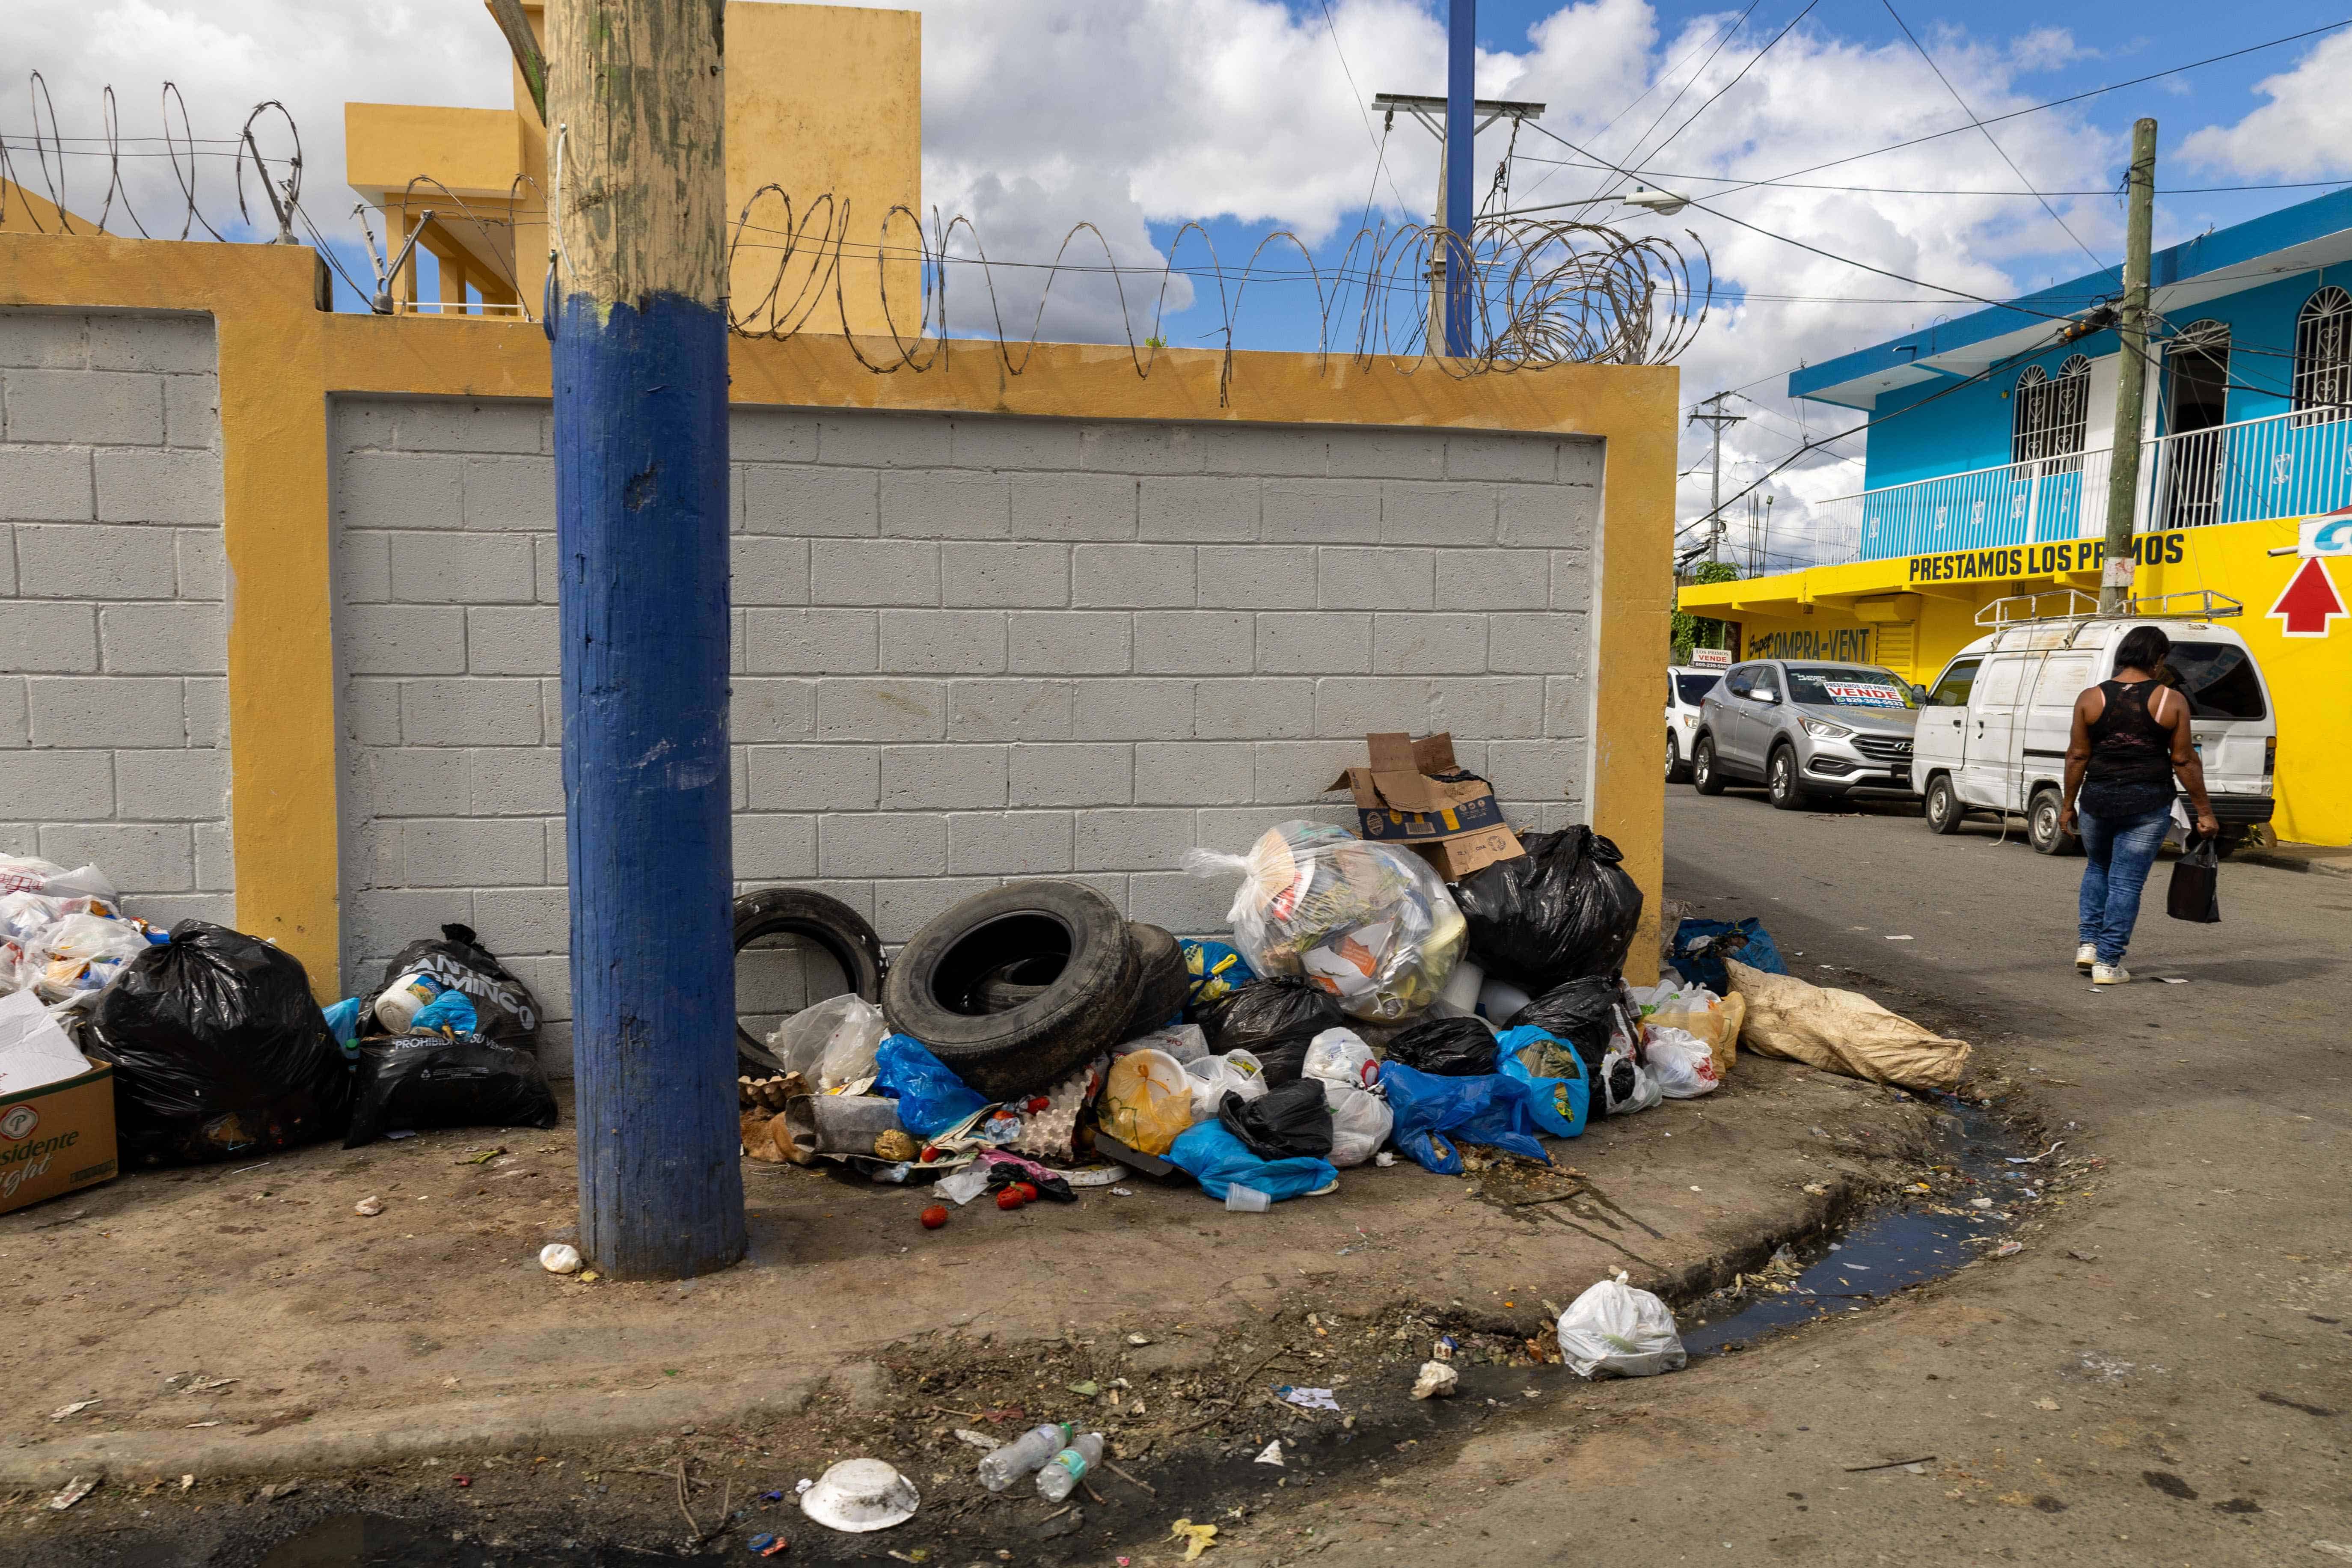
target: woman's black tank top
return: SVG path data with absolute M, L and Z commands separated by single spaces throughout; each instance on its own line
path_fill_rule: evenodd
M 2102 712 L 2087 728 L 2092 750 L 2085 778 L 2104 784 L 2168 784 L 2172 776 L 2171 733 L 2152 717 L 2147 704 L 2158 683 L 2151 680 L 2126 683 L 2109 679 L 2099 685 L 2105 700 Z

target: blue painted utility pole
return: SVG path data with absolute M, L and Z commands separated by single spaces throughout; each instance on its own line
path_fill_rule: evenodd
M 559 256 L 552 320 L 562 682 L 582 1252 L 614 1278 L 675 1279 L 737 1262 L 747 1247 L 735 1088 L 729 734 L 728 327 L 726 314 L 721 0 L 552 0 L 548 6 L 548 127 L 560 179 L 551 195 Z
M 1475 120 L 1475 0 L 1450 0 L 1449 39 L 1444 183 L 1446 230 L 1444 332 L 1444 353 L 1464 357 L 1473 353 L 1472 302 L 1473 279 L 1469 241 L 1473 214 Z

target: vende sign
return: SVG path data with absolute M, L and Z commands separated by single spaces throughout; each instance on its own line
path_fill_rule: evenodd
M 1696 668 L 1727 668 L 1731 661 L 1730 650 L 1717 648 L 1696 647 L 1691 651 L 1690 667 Z

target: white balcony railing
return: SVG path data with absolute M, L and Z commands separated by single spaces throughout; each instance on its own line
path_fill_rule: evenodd
M 1887 487 L 1822 502 L 1775 543 L 1775 559 L 1822 564 L 2095 536 L 2104 531 L 2112 450 L 2104 448 L 2057 458 L 2010 464 Z M 2143 444 L 2135 531 L 2158 530 L 2314 515 L 2352 504 L 2352 416 L 2292 412 L 2152 439 Z

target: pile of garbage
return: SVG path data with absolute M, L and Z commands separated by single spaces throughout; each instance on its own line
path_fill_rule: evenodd
M 1008 1208 L 1138 1176 L 1190 1182 L 1237 1212 L 1334 1190 L 1343 1170 L 1401 1155 L 1436 1173 L 1460 1173 L 1465 1143 L 1549 1163 L 1544 1139 L 1577 1137 L 1591 1116 L 1627 1114 L 1714 1091 L 1730 1070 L 1744 1016 L 1738 997 L 1684 977 L 1636 991 L 1621 973 L 1643 913 L 1643 896 L 1610 840 L 1584 826 L 1522 836 L 1490 825 L 1476 841 L 1393 842 L 1302 820 L 1271 828 L 1243 856 L 1194 851 L 1191 871 L 1235 880 L 1227 940 L 1181 940 L 1155 926 L 1126 921 L 1101 894 L 1075 881 L 1020 881 L 967 899 L 919 931 L 868 993 L 835 996 L 787 1017 L 763 1042 L 747 1044 L 739 1100 L 745 1152 L 762 1162 L 845 1164 L 886 1183 L 931 1182 L 958 1205 L 992 1193 Z M 1451 748 L 1411 742 L 1373 754 L 1450 769 L 1417 795 L 1395 773 L 1351 769 L 1366 822 L 1385 825 L 1398 799 L 1479 800 L 1485 784 L 1452 767 Z M 879 946 L 856 913 L 805 889 L 793 890 L 802 917 L 837 927 L 826 946 L 858 952 Z
M 352 1148 L 389 1132 L 446 1126 L 554 1126 L 557 1104 L 536 1060 L 538 1009 L 529 991 L 460 925 L 402 950 L 370 993 L 321 1011 L 300 961 L 268 942 L 197 919 L 181 921 L 168 934 L 123 911 L 112 883 L 94 866 L 68 869 L 33 858 L 0 857 L 0 998 L 32 997 L 58 1029 L 13 1028 L 0 1043 L 0 1079 L 13 1094 L 106 1066 L 112 1068 L 117 1145 L 124 1163 L 182 1163 L 239 1157 L 340 1136 Z M 68 1047 L 11 1053 L 7 1041 L 47 1047 L 61 1033 Z

